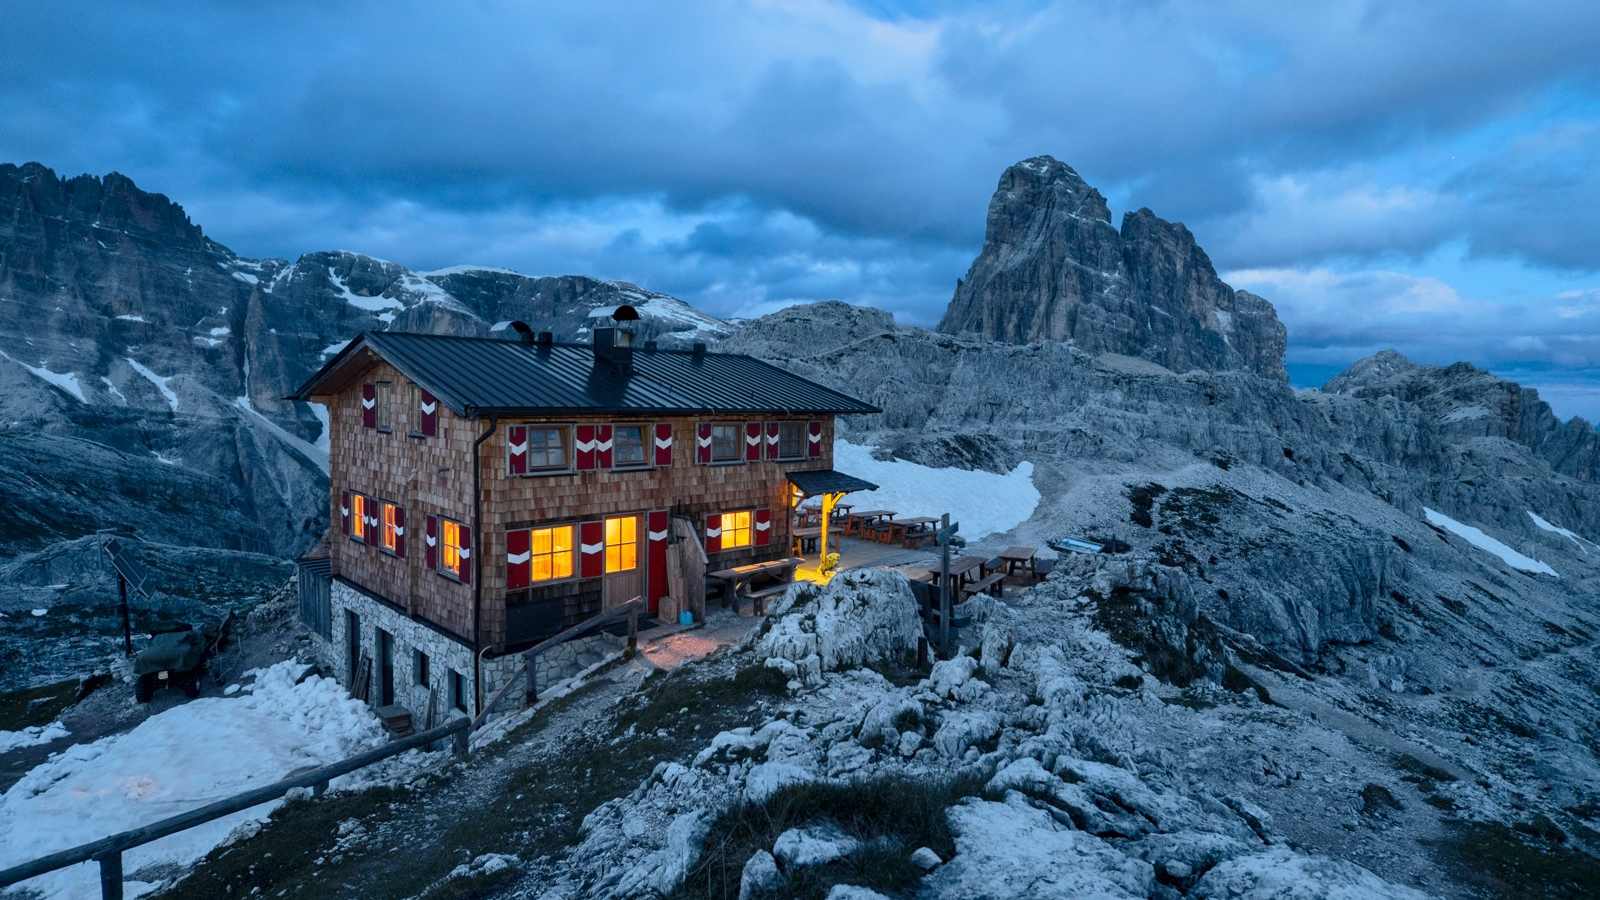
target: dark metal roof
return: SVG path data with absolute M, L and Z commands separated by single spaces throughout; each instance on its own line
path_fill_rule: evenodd
M 869 491 L 878 489 L 878 485 L 853 476 L 830 469 L 818 470 L 794 471 L 787 473 L 788 480 L 798 488 L 804 496 L 814 496 L 825 493 L 840 492 Z
M 735 354 L 639 348 L 631 349 L 631 370 L 597 357 L 591 345 L 561 342 L 542 346 L 524 341 L 393 332 L 369 332 L 358 336 L 290 397 L 301 401 L 323 392 L 328 378 L 366 347 L 436 396 L 457 414 L 547 415 L 576 412 L 733 413 L 878 413 L 880 409 L 754 358 Z

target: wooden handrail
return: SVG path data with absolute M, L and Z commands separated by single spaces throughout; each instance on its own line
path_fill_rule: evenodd
M 400 739 L 343 760 L 146 825 L 52 854 L 0 871 L 0 889 L 47 873 L 91 860 L 99 862 L 101 870 L 102 897 L 106 900 L 121 900 L 123 895 L 121 854 L 129 850 L 281 797 L 291 789 L 310 788 L 320 794 L 332 779 L 453 735 L 456 755 L 466 755 L 469 720 L 458 718 L 444 725 Z
M 523 657 L 524 670 L 535 665 L 537 656 L 590 630 L 625 619 L 630 623 L 630 645 L 636 640 L 638 615 L 643 609 L 643 598 L 637 595 L 633 600 L 598 614 L 565 629 L 526 650 L 517 652 Z M 495 692 L 472 722 L 472 730 L 476 731 L 483 725 L 497 704 L 518 680 L 514 675 Z

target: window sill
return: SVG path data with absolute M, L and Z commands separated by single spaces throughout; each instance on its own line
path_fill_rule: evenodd
M 747 464 L 748 461 L 742 458 L 737 459 L 713 460 L 707 464 L 714 467 L 723 466 L 742 465 Z

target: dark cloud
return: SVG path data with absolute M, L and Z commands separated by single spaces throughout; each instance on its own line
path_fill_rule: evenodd
M 1600 232 L 1600 4 L 1567 0 L 1510 8 L 1485 0 L 1439 5 L 1352 1 L 1313 5 L 1016 2 L 978 7 L 882 0 L 860 5 L 720 0 L 692 8 L 655 4 L 165 3 L 112 14 L 101 3 L 22 4 L 6 11 L 7 50 L 0 62 L 0 159 L 38 159 L 68 172 L 121 170 L 183 202 L 212 235 L 247 254 L 289 255 L 330 246 L 359 249 L 422 267 L 467 261 L 629 278 L 728 313 L 829 296 L 882 305 L 913 321 L 935 321 L 982 238 L 984 204 L 1005 164 L 1044 151 L 1072 163 L 1123 209 L 1144 206 L 1190 225 L 1221 268 L 1294 271 L 1278 297 L 1297 347 L 1318 354 L 1362 346 L 1380 330 L 1490 357 L 1507 303 L 1474 299 L 1442 325 L 1437 309 L 1393 308 L 1374 322 L 1302 314 L 1316 289 L 1338 300 L 1391 297 L 1393 282 L 1360 283 L 1363 271 L 1423 279 L 1422 262 L 1457 244 L 1477 259 L 1517 259 L 1586 291 L 1600 268 L 1592 236 Z M 1589 359 L 1590 349 L 1539 331 L 1545 346 L 1525 359 Z M 1317 272 L 1344 272 L 1341 283 L 1316 282 Z

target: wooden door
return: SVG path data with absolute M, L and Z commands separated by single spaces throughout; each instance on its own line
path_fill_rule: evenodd
M 643 594 L 644 579 L 643 575 L 646 558 L 644 551 L 644 518 L 640 513 L 606 518 L 604 525 L 605 540 L 604 561 L 605 566 L 603 606 L 607 608 L 619 606 Z
M 395 690 L 394 675 L 394 648 L 392 635 L 381 629 L 377 629 L 377 655 L 379 662 L 380 685 L 379 706 L 388 706 L 394 703 Z

